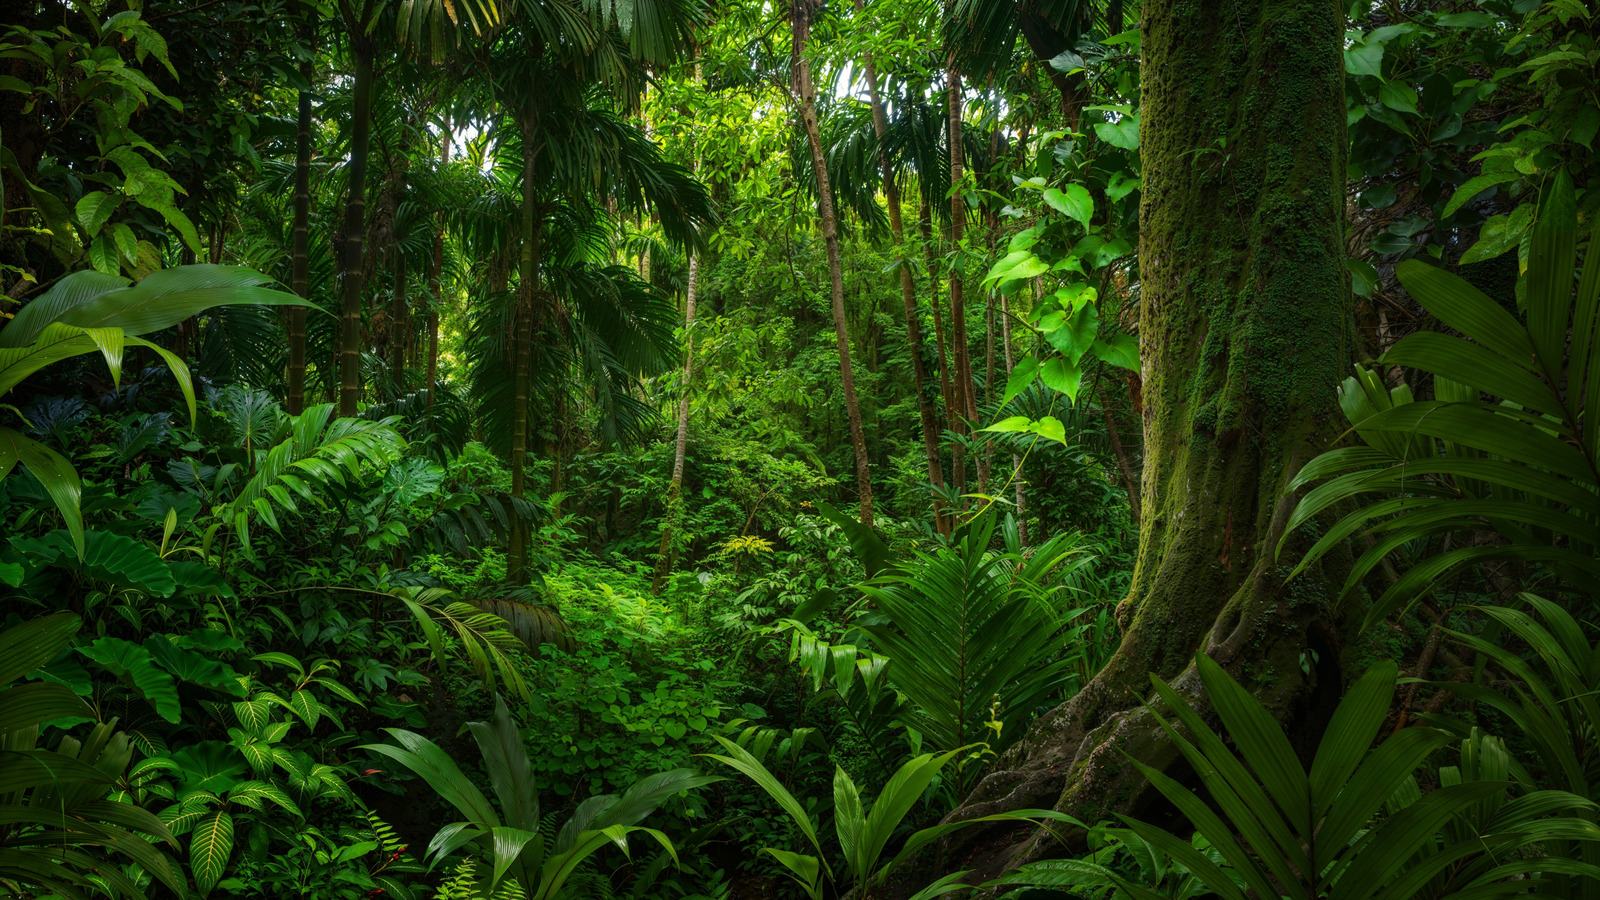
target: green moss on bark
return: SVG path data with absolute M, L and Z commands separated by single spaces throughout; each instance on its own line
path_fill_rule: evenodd
M 1343 261 L 1344 182 L 1343 17 L 1332 0 L 1150 0 L 1143 6 L 1141 274 L 1141 343 L 1146 448 L 1140 545 L 1130 593 L 1119 610 L 1125 641 L 1106 669 L 1072 702 L 1044 717 L 952 818 L 967 818 L 1046 802 L 1093 819 L 1136 806 L 1147 792 L 1120 754 L 1135 746 L 1157 766 L 1177 757 L 1138 706 L 1152 673 L 1198 694 L 1189 666 L 1200 649 L 1252 680 L 1260 697 L 1286 719 L 1319 670 L 1302 671 L 1301 652 L 1345 631 L 1330 575 L 1316 571 L 1286 587 L 1287 568 L 1272 558 L 1289 508 L 1281 490 L 1293 472 L 1338 433 L 1334 389 L 1353 355 L 1354 327 Z M 987 871 L 1051 852 L 1037 842 L 1012 848 L 999 860 L 965 859 Z

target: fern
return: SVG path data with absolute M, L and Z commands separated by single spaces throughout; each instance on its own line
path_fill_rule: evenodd
M 406 445 L 396 428 L 397 416 L 375 421 L 347 418 L 333 419 L 333 407 L 327 404 L 312 407 L 290 421 L 289 436 L 256 460 L 256 472 L 222 513 L 222 522 L 232 523 L 248 556 L 251 552 L 248 528 L 251 517 L 258 517 L 279 532 L 278 511 L 298 513 L 302 502 L 321 507 L 323 493 L 359 476 L 363 465 L 380 466 L 393 461 Z
M 527 900 L 527 894 L 520 885 L 513 880 L 506 880 L 491 894 L 485 895 L 480 892 L 480 882 L 475 861 L 468 859 L 458 864 L 452 876 L 438 888 L 434 895 L 434 900 L 498 900 Z
M 422 874 L 425 868 L 404 854 L 409 846 L 401 840 L 392 827 L 371 810 L 365 810 L 363 814 L 367 822 L 371 837 L 378 843 L 380 852 L 370 874 L 376 884 L 390 896 L 404 900 L 419 900 L 419 894 L 411 885 L 395 876 Z
M 493 689 L 496 672 L 525 703 L 531 698 L 525 679 L 507 654 L 512 651 L 527 649 L 527 645 L 508 630 L 510 626 L 503 618 L 457 599 L 453 592 L 439 588 L 421 589 L 398 586 L 390 594 L 406 605 L 422 628 L 436 661 L 443 663 L 446 657 L 445 632 L 441 623 L 453 632 L 475 673 Z

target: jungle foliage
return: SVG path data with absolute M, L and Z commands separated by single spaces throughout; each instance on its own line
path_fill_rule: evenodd
M 1217 296 L 1190 361 L 1141 331 L 1159 259 L 1139 248 L 1158 202 L 1145 191 L 1150 136 L 1146 4 L 1071 0 L 750 4 L 680 0 L 22 0 L 0 28 L 0 894 L 25 898 L 934 898 L 1469 900 L 1526 895 L 1600 900 L 1600 425 L 1585 407 L 1600 390 L 1600 48 L 1596 13 L 1578 0 L 1350 3 L 1325 76 L 1343 81 L 1343 107 L 1308 111 L 1345 127 L 1339 255 L 1315 290 L 1337 298 L 1348 356 L 1318 391 L 1342 417 L 1273 494 L 1277 547 L 1251 547 L 1281 589 L 1281 614 L 1181 647 L 1182 673 L 1124 672 L 1119 703 L 1161 746 L 1084 745 L 1136 787 L 1093 815 L 963 806 L 1034 743 L 1071 731 L 1059 709 L 1122 664 L 1140 548 L 1196 546 L 1145 473 L 1146 446 L 1199 458 L 1273 435 L 1218 432 L 1177 447 L 1150 415 L 1147 381 L 1184 382 L 1252 337 Z M 1235 210 L 1262 196 L 1241 161 L 1293 162 L 1223 140 L 1175 158 Z M 1209 650 L 1263 636 L 1317 603 L 1339 624 L 1298 651 L 1223 667 Z M 1029 858 L 975 861 L 959 841 L 1001 833 L 1029 841 Z M 1248 246 L 1258 223 L 1229 223 L 1196 254 Z M 1289 353 L 1260 378 L 1336 367 Z M 1272 15 L 1273 4 L 1235 3 L 1241 35 Z M 1287 664 L 1316 686 L 1290 698 L 1273 693 Z M 1264 46 L 1187 48 L 1236 62 Z

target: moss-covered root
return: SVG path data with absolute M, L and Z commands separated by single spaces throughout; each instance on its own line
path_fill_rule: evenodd
M 948 822 L 1028 808 L 1054 808 L 1088 824 L 1113 819 L 1116 813 L 1163 818 L 1165 806 L 1129 759 L 1186 779 L 1186 763 L 1141 701 L 1151 696 L 1149 676 L 1134 663 L 1135 652 L 1124 653 L 1073 700 L 1040 719 L 1019 744 L 1002 757 Z M 1284 723 L 1297 747 L 1313 748 L 1342 690 L 1343 635 L 1350 625 L 1325 602 L 1284 603 L 1283 585 L 1268 576 L 1250 583 L 1231 599 L 1197 647 L 1231 671 Z M 941 870 L 973 869 L 972 884 L 1033 860 L 1082 853 L 1083 833 L 1002 824 L 956 831 L 942 848 L 946 858 Z M 1192 705 L 1209 716 L 1209 707 L 1191 663 L 1169 679 Z M 1137 622 L 1128 636 L 1130 643 L 1143 643 Z

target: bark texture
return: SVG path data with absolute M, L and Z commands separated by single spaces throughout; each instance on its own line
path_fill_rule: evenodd
M 307 299 L 309 290 L 309 219 L 310 203 L 309 176 L 311 153 L 311 98 L 309 90 L 300 90 L 298 96 L 291 286 L 292 293 Z M 300 415 L 304 409 L 307 339 L 305 306 L 288 308 L 286 326 L 289 346 L 287 408 L 290 415 Z M 314 75 L 311 61 L 301 63 L 301 77 L 309 83 Z
M 397 239 L 393 249 L 394 281 L 387 327 L 387 348 L 389 352 L 389 373 L 396 395 L 403 394 L 405 390 L 405 377 L 406 355 L 410 341 L 410 311 L 408 299 L 408 269 L 404 253 Z
M 1164 769 L 1179 758 L 1142 705 L 1152 672 L 1200 700 L 1191 663 L 1201 650 L 1235 673 L 1302 740 L 1312 740 L 1342 687 L 1341 653 L 1360 611 L 1335 608 L 1340 560 L 1285 583 L 1296 545 L 1276 560 L 1273 553 L 1294 500 L 1282 491 L 1287 478 L 1338 434 L 1334 391 L 1354 348 L 1351 303 L 1343 268 L 1344 121 L 1341 10 L 1333 0 L 1152 0 L 1143 7 L 1141 271 L 1141 360 L 1144 390 L 1145 459 L 1140 544 L 1130 593 L 1117 610 L 1125 639 L 1109 664 L 1080 694 L 1035 722 L 1024 739 L 1002 757 L 951 819 L 1030 807 L 1052 807 L 1090 822 L 1143 808 L 1154 795 L 1123 754 Z M 964 830 L 946 868 L 976 868 L 978 876 L 1065 851 L 1058 842 L 1029 830 Z
M 950 333 L 954 369 L 952 377 L 955 408 L 950 417 L 953 431 L 969 433 L 971 423 L 977 420 L 976 388 L 972 368 L 966 318 L 963 278 L 958 265 L 952 265 L 947 274 L 951 318 Z M 951 214 L 950 232 L 952 251 L 959 256 L 964 249 L 967 204 L 963 188 L 965 171 L 962 118 L 963 106 L 961 73 L 953 53 L 946 58 L 947 141 L 951 190 L 950 202 Z M 964 453 L 958 443 L 954 451 L 955 481 L 958 491 L 964 492 L 966 483 Z M 980 462 L 980 481 L 987 481 L 987 468 Z M 946 0 L 945 7 L 947 19 L 951 14 L 954 0 Z
M 540 217 L 535 195 L 535 183 L 538 143 L 535 133 L 537 115 L 530 102 L 523 110 L 521 120 L 523 135 L 523 164 L 519 272 L 519 279 L 514 316 L 512 349 L 513 367 L 513 404 L 511 412 L 510 461 L 513 498 L 520 500 L 526 496 L 526 465 L 529 425 L 528 412 L 532 391 L 532 350 L 539 266 L 541 253 Z M 530 525 L 519 513 L 512 516 L 508 557 L 508 576 L 514 580 L 525 576 Z
M 847 412 L 858 486 L 860 522 L 870 528 L 873 523 L 873 498 L 870 477 L 870 465 L 851 363 L 845 313 L 841 254 L 835 212 L 816 110 L 816 90 L 805 48 L 816 7 L 814 0 L 794 0 L 791 9 L 793 32 L 792 85 L 806 133 L 818 189 L 821 224 L 829 265 L 832 315 L 841 370 L 841 383 Z
M 341 260 L 342 291 L 339 366 L 339 415 L 348 417 L 358 415 L 361 388 L 360 365 L 362 338 L 363 253 L 365 230 L 365 197 L 369 147 L 373 69 L 373 49 L 366 39 L 353 40 L 355 61 L 353 86 L 352 134 L 346 212 L 343 228 L 344 245 Z

